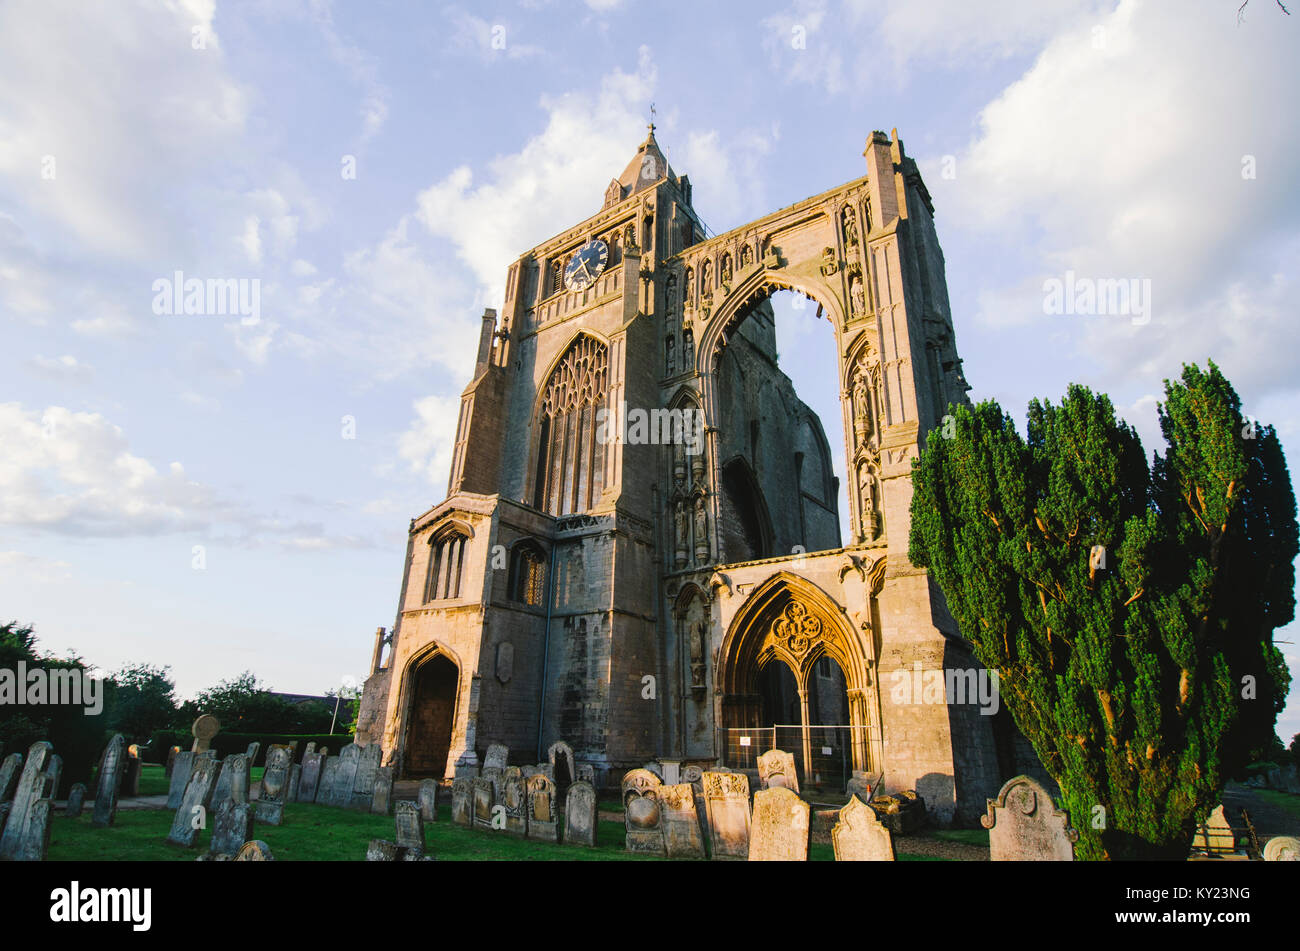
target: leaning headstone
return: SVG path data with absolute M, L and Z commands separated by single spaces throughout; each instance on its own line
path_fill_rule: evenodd
M 21 770 L 23 757 L 21 753 L 13 753 L 4 759 L 0 766 L 0 803 L 9 802 L 12 798 Z
M 190 776 L 194 766 L 195 752 L 177 752 L 173 762 L 167 802 L 167 808 L 173 810 L 179 808 L 185 789 L 189 782 Z
M 710 854 L 713 859 L 744 859 L 748 856 L 750 831 L 749 784 L 745 773 L 708 771 L 703 773 L 702 780 L 710 840 Z
M 662 821 L 663 810 L 659 795 L 662 785 L 657 775 L 646 769 L 633 769 L 624 775 L 621 784 L 621 789 L 625 820 L 625 849 L 629 852 L 644 854 L 665 855 L 665 850 Z
M 247 756 L 250 768 L 256 765 L 256 760 L 260 751 L 261 745 L 260 741 L 255 741 L 250 743 L 246 749 L 245 755 Z
M 1289 836 L 1276 836 L 1268 840 L 1263 849 L 1263 861 L 1300 861 L 1300 838 Z
M 492 829 L 492 814 L 495 803 L 495 795 L 492 783 L 488 780 L 481 777 L 475 777 L 471 782 L 473 827 L 477 828 Z
M 507 746 L 500 744 L 491 744 L 487 749 L 483 765 L 484 769 L 491 768 L 497 768 L 504 769 L 508 764 L 509 750 Z
M 353 743 L 343 747 L 338 758 L 338 766 L 327 805 L 345 808 L 350 806 L 362 750 L 357 744 Z
M 208 757 L 197 761 L 179 807 L 175 813 L 169 834 L 166 840 L 168 844 L 186 848 L 194 847 L 197 839 L 198 829 L 197 821 L 201 819 L 206 824 L 204 813 L 211 798 L 212 788 L 217 778 L 216 762 Z
M 170 780 L 173 774 L 175 761 L 181 750 L 179 746 L 172 746 L 168 752 L 165 768 L 165 776 Z
M 452 794 L 451 817 L 454 824 L 468 827 L 472 825 L 473 808 L 472 797 L 472 780 L 465 778 L 455 778 L 452 783 Z
M 191 752 L 199 753 L 209 750 L 212 738 L 220 731 L 220 724 L 217 718 L 211 715 L 202 714 L 192 724 L 192 734 L 194 738 L 194 742 L 191 748 Z
M 528 795 L 525 778 L 520 770 L 513 767 L 507 770 L 503 780 L 501 804 L 504 808 L 505 830 L 508 834 L 524 837 L 528 830 L 527 812 L 528 806 Z
M 559 842 L 559 831 L 555 783 L 542 774 L 530 778 L 526 781 L 527 791 L 527 838 L 550 842 Z
M 418 791 L 417 799 L 422 819 L 427 822 L 437 821 L 438 782 L 432 779 L 426 779 L 421 781 Z
M 810 806 L 788 787 L 776 786 L 755 791 L 748 854 L 748 861 L 807 861 L 810 838 Z
M 659 796 L 663 811 L 662 827 L 665 851 L 668 858 L 694 858 L 701 859 L 705 857 L 703 842 L 691 784 L 682 783 L 660 787 Z
M 772 749 L 759 756 L 757 763 L 759 773 L 761 788 L 786 787 L 798 795 L 799 785 L 793 754 L 782 750 Z
M 238 803 L 249 802 L 250 772 L 249 760 L 246 754 L 233 754 L 221 761 L 218 779 L 212 795 L 212 801 L 216 806 L 228 799 Z
M 86 789 L 85 783 L 75 783 L 71 788 L 65 807 L 65 816 L 68 818 L 78 818 L 83 812 Z
M 1069 826 L 1068 815 L 1057 807 L 1048 793 L 1038 782 L 1027 776 L 1022 775 L 1011 778 L 1001 789 L 996 799 L 987 799 L 987 814 L 980 817 L 981 824 L 989 830 L 990 861 L 1074 861 L 1073 843 L 1078 839 L 1078 832 Z
M 416 803 L 409 801 L 403 800 L 396 803 L 394 810 L 396 829 L 396 844 L 400 847 L 416 850 L 423 853 L 425 847 L 424 821 Z
M 296 801 L 311 803 L 316 802 L 320 788 L 325 758 L 323 754 L 312 751 L 305 752 L 301 765 L 301 772 L 297 792 Z
M 92 827 L 103 828 L 114 824 L 118 806 L 118 798 L 122 780 L 124 738 L 119 733 L 112 738 L 102 756 L 91 822 Z
M 257 801 L 255 820 L 259 823 L 275 826 L 281 825 L 284 807 L 287 798 L 292 762 L 292 752 L 288 747 L 276 746 L 268 749 L 266 765 L 261 782 L 261 793 Z
M 298 801 L 300 778 L 301 780 L 301 765 L 294 763 L 290 769 L 288 787 L 285 802 L 294 802 Z
M 830 832 L 836 861 L 895 861 L 891 832 L 881 823 L 872 809 L 854 795 L 839 812 L 839 819 Z
M 273 861 L 274 857 L 269 847 L 264 841 L 256 840 L 245 843 L 241 847 L 235 857 L 234 861 Z
M 57 754 L 51 754 L 45 773 L 45 787 L 41 798 L 56 799 L 63 769 L 63 758 Z
M 49 800 L 41 798 L 47 782 L 46 766 L 54 748 L 48 741 L 38 741 L 29 748 L 10 810 L 0 837 L 0 860 L 27 860 L 36 854 L 37 860 L 43 859 L 49 833 Z
M 251 839 L 254 826 L 254 806 L 246 801 L 240 802 L 227 797 L 216 806 L 209 852 L 216 854 L 235 856 L 240 850 L 244 843 Z
M 373 802 L 375 783 L 380 765 L 382 750 L 379 744 L 371 744 L 362 748 L 357 762 L 357 771 L 354 781 L 353 794 L 348 807 L 367 812 L 371 811 Z
M 390 811 L 393 786 L 393 768 L 388 766 L 381 766 L 376 771 L 372 792 L 370 811 L 372 814 L 387 815 Z
M 710 835 L 706 805 L 703 793 L 703 769 L 698 766 L 691 765 L 682 768 L 681 775 L 681 782 L 691 785 L 697 817 L 704 841 L 710 841 Z
M 1235 835 L 1225 815 L 1224 807 L 1221 803 L 1211 813 L 1205 822 L 1199 826 L 1193 838 L 1191 847 L 1193 851 L 1200 851 L 1212 854 L 1222 854 L 1231 853 L 1236 850 Z
M 583 780 L 575 780 L 569 787 L 566 794 L 564 816 L 565 822 L 564 843 L 589 847 L 595 847 L 597 842 L 598 804 L 594 786 Z

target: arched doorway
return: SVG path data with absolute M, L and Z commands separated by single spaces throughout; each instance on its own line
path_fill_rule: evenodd
M 459 677 L 455 664 L 443 654 L 435 653 L 414 665 L 410 674 L 411 706 L 404 761 L 406 775 L 443 779 L 451 744 Z

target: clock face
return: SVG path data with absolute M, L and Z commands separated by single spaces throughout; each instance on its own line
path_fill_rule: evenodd
M 608 247 L 603 241 L 596 239 L 588 242 L 576 251 L 565 270 L 565 286 L 571 290 L 583 290 L 592 284 L 605 268 L 608 256 Z

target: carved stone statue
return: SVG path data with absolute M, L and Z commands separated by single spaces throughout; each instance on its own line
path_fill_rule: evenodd
M 668 336 L 665 340 L 665 358 L 666 374 L 672 376 L 677 372 L 675 354 L 675 341 L 672 336 Z
M 684 567 L 687 559 L 689 539 L 689 517 L 686 500 L 679 500 L 675 506 L 675 554 L 676 564 L 678 568 Z
M 691 687 L 706 687 L 705 676 L 705 648 L 708 632 L 708 623 L 703 620 L 698 620 L 691 625 L 690 633 Z
M 843 224 L 843 231 L 845 244 L 850 246 L 858 244 L 858 237 L 857 226 L 852 207 L 847 205 L 843 210 L 842 216 Z
M 858 317 L 864 315 L 866 311 L 864 291 L 860 272 L 855 270 L 850 281 L 850 296 L 851 312 L 854 317 Z
M 707 534 L 707 516 L 704 496 L 698 496 L 695 501 L 694 521 L 695 537 L 695 551 L 697 563 L 707 560 L 709 548 Z
M 870 405 L 870 393 L 863 369 L 859 368 L 859 372 L 855 374 L 852 394 L 855 431 L 859 445 L 865 445 L 872 432 Z
M 731 282 L 732 274 L 731 259 L 729 255 L 724 255 L 721 267 L 721 278 L 722 282 L 727 283 Z
M 692 330 L 688 328 L 683 332 L 683 372 L 693 372 L 695 361 L 695 349 Z

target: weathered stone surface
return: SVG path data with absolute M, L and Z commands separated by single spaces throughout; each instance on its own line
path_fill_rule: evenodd
M 131 754 L 131 750 L 139 750 L 138 746 L 133 744 L 128 750 L 128 754 L 124 762 L 123 775 L 119 793 L 119 798 L 134 798 L 139 796 L 139 784 L 142 764 L 138 752 Z
M 750 830 L 749 785 L 747 776 L 742 773 L 708 771 L 703 774 L 702 780 L 710 840 L 710 854 L 713 859 L 744 859 L 748 857 Z
M 233 856 L 237 855 L 244 843 L 252 839 L 254 824 L 254 806 L 246 801 L 239 802 L 228 796 L 216 805 L 212 822 L 212 833 L 209 851 L 217 854 Z
M 76 818 L 80 816 L 84 807 L 85 795 L 87 790 L 85 784 L 81 783 L 74 783 L 70 790 L 68 798 L 65 806 L 65 816 L 68 818 Z
M 195 753 L 182 751 L 177 753 L 173 761 L 167 803 L 167 808 L 175 810 L 179 807 L 194 766 Z
M 698 819 L 692 787 L 686 783 L 671 785 L 660 787 L 659 797 L 663 810 L 663 836 L 666 855 L 670 858 L 705 858 L 702 834 Z
M 197 761 L 174 817 L 167 839 L 168 844 L 188 848 L 196 844 L 199 829 L 195 827 L 201 819 L 205 826 L 208 819 L 205 814 L 217 776 L 217 764 L 212 758 L 201 758 Z
M 60 784 L 63 768 L 63 759 L 56 753 L 51 753 L 45 772 L 45 783 L 42 798 L 56 799 Z
M 577 771 L 574 753 L 569 744 L 561 740 L 554 743 L 548 748 L 548 758 L 551 769 L 550 777 L 556 783 L 558 794 L 562 797 L 567 790 L 568 785 L 577 779 Z
M 439 787 L 438 781 L 431 779 L 421 780 L 417 795 L 417 801 L 422 819 L 426 822 L 433 822 L 437 820 L 437 810 Z
M 371 814 L 386 815 L 390 813 L 393 787 L 393 768 L 388 766 L 381 766 L 376 769 L 373 784 L 370 810 Z
M 490 744 L 487 749 L 483 764 L 484 769 L 491 768 L 498 768 L 503 769 L 508 765 L 509 753 L 509 748 L 503 744 Z
M 254 840 L 244 844 L 236 855 L 234 861 L 274 861 L 274 856 L 266 842 L 259 840 Z
M 169 750 L 167 755 L 165 767 L 165 774 L 169 781 L 173 773 L 175 760 L 177 756 L 181 751 L 180 746 L 172 746 Z
M 769 750 L 758 757 L 757 763 L 760 779 L 761 788 L 787 787 L 797 794 L 800 790 L 793 753 L 775 749 Z
M 656 761 L 652 761 L 645 764 L 642 768 L 647 771 L 653 774 L 660 782 L 662 785 L 663 779 L 663 772 L 661 764 Z
M 710 842 L 710 833 L 706 806 L 703 793 L 703 769 L 698 766 L 687 766 L 682 769 L 682 782 L 691 786 L 695 803 L 696 812 L 704 842 Z
M 124 739 L 120 733 L 112 737 L 101 758 L 91 822 L 92 827 L 102 828 L 110 826 L 115 822 L 118 805 L 118 799 L 122 778 Z
M 990 830 L 990 861 L 1074 861 L 1073 845 L 1079 834 L 1069 826 L 1068 815 L 1057 807 L 1045 789 L 1030 777 L 1021 775 L 1010 779 L 1000 790 L 997 798 L 987 800 L 987 814 L 980 817 L 981 825 Z
M 621 786 L 625 820 L 625 849 L 630 852 L 660 855 L 666 854 L 663 831 L 663 808 L 659 796 L 662 785 L 657 774 L 645 769 L 633 769 L 624 775 Z
M 471 781 L 473 828 L 491 829 L 493 808 L 495 804 L 495 794 L 493 785 L 488 779 L 477 777 Z
M 583 780 L 577 780 L 568 787 L 565 800 L 565 822 L 564 843 L 594 848 L 597 842 L 598 814 L 597 796 L 594 788 L 590 783 Z
M 895 794 L 874 797 L 869 804 L 880 820 L 894 835 L 908 835 L 924 827 L 927 821 L 927 817 L 924 800 L 913 790 L 906 790 Z
M 301 772 L 295 801 L 311 803 L 316 802 L 321 786 L 321 781 L 326 757 L 322 754 L 314 751 L 309 751 L 304 754 L 301 766 Z
M 755 791 L 747 859 L 751 861 L 806 861 L 810 839 L 810 806 L 789 788 L 780 786 Z
M 504 793 L 504 785 L 505 767 L 485 767 L 481 773 L 481 778 L 490 782 L 493 788 L 495 800 L 499 802 L 502 798 Z
M 256 761 L 261 749 L 261 745 L 260 741 L 254 741 L 247 746 L 245 754 L 247 757 L 250 768 L 256 765 Z
M 362 748 L 357 763 L 357 770 L 354 782 L 352 798 L 349 804 L 350 808 L 370 812 L 373 804 L 375 783 L 380 765 L 382 750 L 378 744 L 371 744 Z
M 854 775 L 848 782 L 846 792 L 851 797 L 855 796 L 865 804 L 870 803 L 877 796 L 882 777 L 879 773 L 871 776 L 856 770 Z
M 459 777 L 452 781 L 451 810 L 452 823 L 468 827 L 472 825 L 473 813 L 473 780 L 469 778 Z
M 206 713 L 198 717 L 192 725 L 192 734 L 195 740 L 190 751 L 198 753 L 208 750 L 212 739 L 220 731 L 220 724 L 217 718 Z
M 45 843 L 48 839 L 49 801 L 41 799 L 47 782 L 46 768 L 53 753 L 53 745 L 46 741 L 38 741 L 29 747 L 12 802 L 0 838 L 0 860 L 27 860 L 34 854 L 44 855 Z M 42 800 L 47 804 L 43 809 L 37 809 Z
M 535 775 L 526 780 L 527 798 L 527 838 L 553 842 L 559 842 L 559 824 L 555 783 L 544 775 Z
M 1276 836 L 1267 841 L 1262 851 L 1264 861 L 1300 861 L 1300 838 L 1289 836 Z
M 395 803 L 396 844 L 400 847 L 423 852 L 426 844 L 425 839 L 424 821 L 416 803 L 403 800 Z
M 309 754 L 315 753 L 317 749 L 317 743 L 313 741 L 308 743 L 304 751 L 304 755 Z
M 366 854 L 366 861 L 394 862 L 399 860 L 404 850 L 395 843 L 387 840 L 377 839 L 372 839 L 368 846 Z
M 212 796 L 213 805 L 219 805 L 228 799 L 235 802 L 244 803 L 249 802 L 250 772 L 249 760 L 245 754 L 234 754 L 221 761 L 219 774 Z
M 525 778 L 519 769 L 512 767 L 506 770 L 502 785 L 502 793 L 501 804 L 504 808 L 505 831 L 510 834 L 523 837 L 527 834 L 528 826 L 527 812 L 528 808 L 528 795 Z
M 340 756 L 330 757 L 326 755 L 322 769 L 320 782 L 315 801 L 319 804 L 328 805 L 332 803 L 333 791 L 337 783 L 337 778 L 340 766 Z
M 595 770 L 592 764 L 581 763 L 577 765 L 577 779 L 586 782 L 595 786 Z
M 21 753 L 12 753 L 0 763 L 0 804 L 12 800 L 21 770 L 23 758 Z
M 298 802 L 299 786 L 301 779 L 301 765 L 296 763 L 291 766 L 289 775 L 288 786 L 285 798 L 285 802 Z
M 836 861 L 895 861 L 891 832 L 881 823 L 872 809 L 854 795 L 839 812 L 839 819 L 831 831 L 831 838 Z
M 1224 806 L 1220 803 L 1211 813 L 1204 823 L 1199 826 L 1193 838 L 1191 846 L 1192 851 L 1207 852 L 1211 854 L 1231 853 L 1236 851 L 1235 835 L 1225 815 Z
M 274 745 L 267 750 L 266 763 L 261 783 L 261 791 L 256 805 L 255 818 L 258 823 L 276 826 L 282 823 L 284 806 L 287 800 L 292 764 L 292 751 L 288 746 Z
M 357 778 L 358 769 L 363 749 L 354 743 L 343 747 L 339 753 L 337 770 L 331 789 L 328 805 L 345 808 L 351 806 L 352 794 Z

